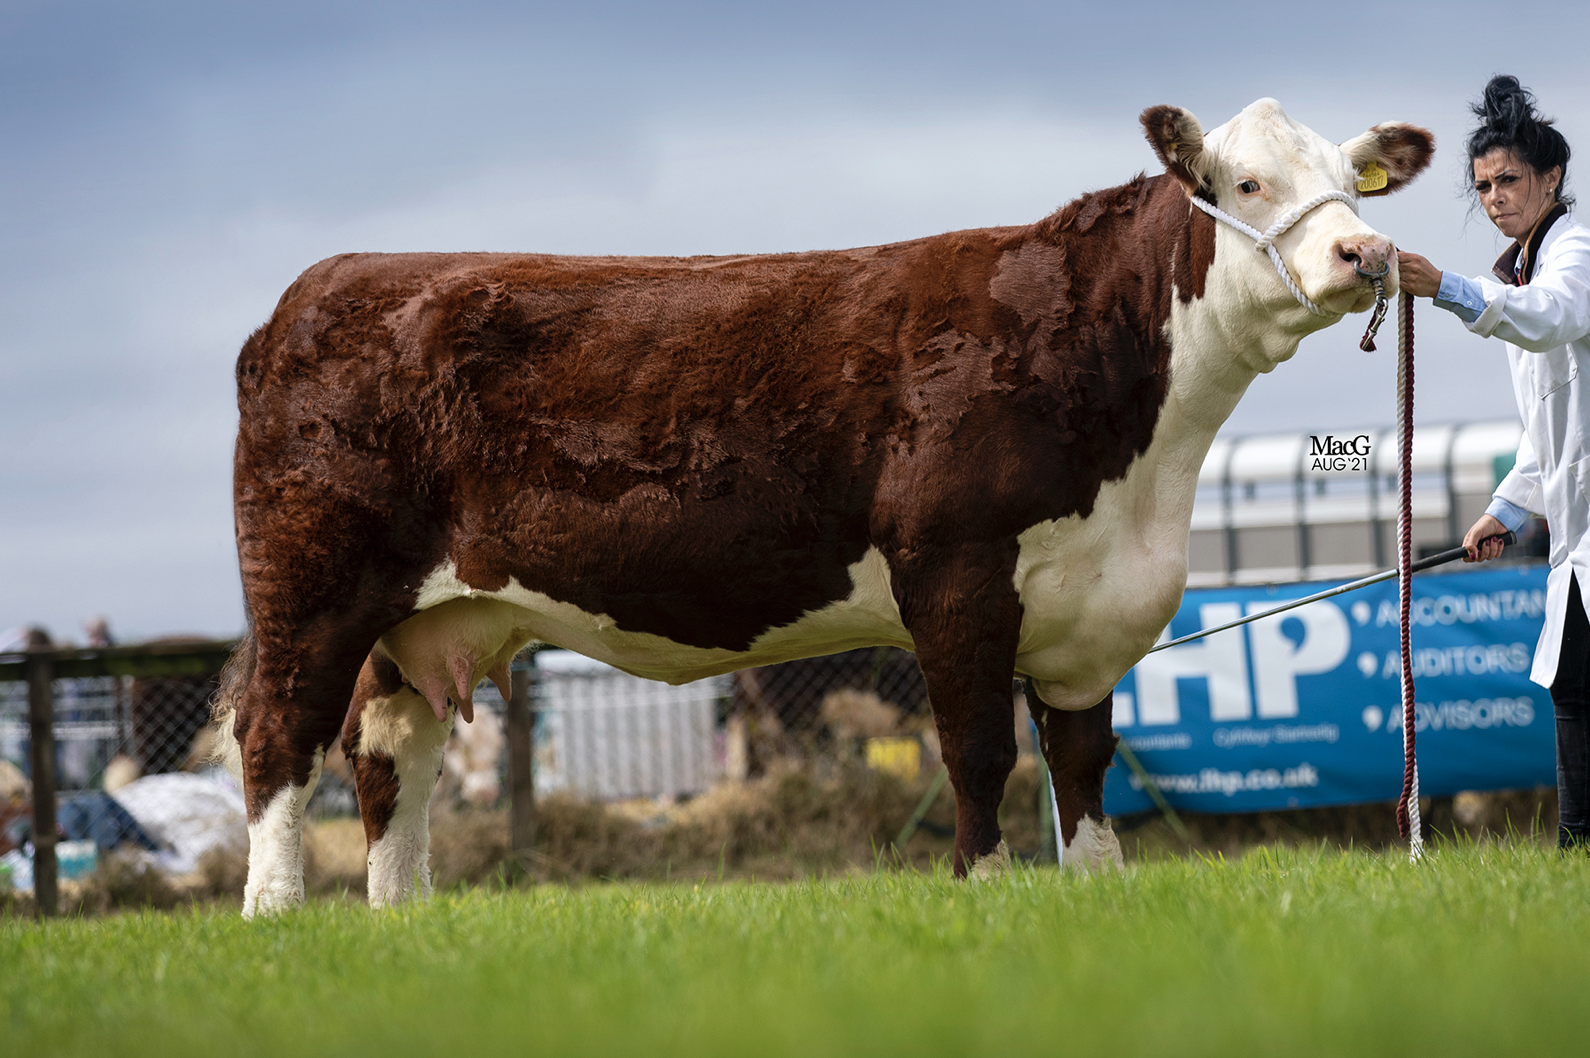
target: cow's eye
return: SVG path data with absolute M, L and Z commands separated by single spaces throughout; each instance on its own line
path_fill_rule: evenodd
M 1239 189 L 1242 193 L 1251 195 L 1259 192 L 1260 186 L 1256 181 L 1250 180 L 1246 180 L 1239 184 Z

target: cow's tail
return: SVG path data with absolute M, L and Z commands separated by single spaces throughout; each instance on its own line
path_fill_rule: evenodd
M 234 733 L 236 706 L 249 685 L 255 670 L 257 643 L 251 628 L 239 642 L 221 672 L 219 688 L 211 704 L 211 715 L 215 736 L 212 742 L 213 762 L 223 765 L 240 781 L 242 777 L 241 749 Z

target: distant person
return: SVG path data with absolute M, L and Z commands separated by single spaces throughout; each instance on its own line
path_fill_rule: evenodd
M 115 645 L 114 639 L 110 630 L 108 619 L 102 615 L 96 615 L 84 621 L 83 628 L 86 639 L 86 645 L 91 648 L 107 648 Z
M 1493 502 L 1465 536 L 1466 562 L 1487 561 L 1500 555 L 1503 546 L 1490 537 L 1521 527 L 1532 512 L 1544 514 L 1550 527 L 1550 566 L 1545 623 L 1535 651 L 1531 680 L 1551 689 L 1556 721 L 1560 847 L 1585 846 L 1590 808 L 1590 742 L 1587 738 L 1586 691 L 1590 678 L 1590 633 L 1580 589 L 1590 575 L 1590 368 L 1590 232 L 1576 221 L 1565 185 L 1570 149 L 1562 134 L 1536 112 L 1534 98 L 1512 76 L 1494 76 L 1473 111 L 1480 122 L 1467 141 L 1469 169 L 1477 201 L 1502 234 L 1514 240 L 1493 268 L 1494 275 L 1471 278 L 1439 270 L 1420 255 L 1398 252 L 1401 288 L 1459 316 L 1473 333 L 1505 339 L 1517 404 L 1525 429 L 1514 468 L 1495 490 Z

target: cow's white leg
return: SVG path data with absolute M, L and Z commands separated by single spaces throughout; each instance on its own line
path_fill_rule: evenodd
M 403 682 L 390 661 L 376 654 L 366 663 L 355 692 L 355 702 L 344 731 L 344 746 L 353 745 L 352 757 L 361 811 L 368 843 L 368 898 L 372 907 L 386 907 L 432 894 L 429 860 L 429 802 L 442 766 L 443 753 L 456 713 L 450 707 L 445 722 L 438 722 L 427 700 Z
M 327 632 L 317 639 L 313 650 L 259 622 L 228 661 L 216 709 L 230 729 L 221 756 L 240 770 L 250 838 L 249 866 L 243 908 L 245 918 L 274 913 L 299 905 L 304 899 L 303 854 L 304 810 L 318 783 L 326 749 L 337 740 L 339 726 L 347 714 L 353 668 L 331 642 L 357 634 L 344 629 L 337 637 Z
M 324 758 L 324 749 L 316 749 L 307 783 L 301 786 L 289 783 L 272 795 L 257 819 L 248 825 L 250 844 L 248 874 L 244 895 L 243 914 L 245 918 L 280 912 L 301 905 L 305 895 L 303 854 L 302 849 L 304 810 L 318 783 Z
M 450 709 L 446 723 L 437 723 L 425 698 L 411 691 L 401 691 L 386 703 L 390 711 L 404 714 L 397 724 L 407 729 L 407 737 L 392 747 L 390 758 L 396 784 L 391 815 L 381 836 L 370 842 L 368 892 L 371 907 L 393 906 L 413 897 L 428 898 L 432 891 L 429 857 L 429 803 L 442 766 L 443 751 L 456 714 Z
M 1119 869 L 1124 866 L 1121 850 L 1108 818 L 1098 822 L 1088 815 L 1083 815 L 1078 821 L 1072 838 L 1064 843 L 1061 861 L 1062 868 L 1081 872 L 1098 873 L 1107 867 Z
M 1027 688 L 1029 710 L 1039 731 L 1041 748 L 1053 782 L 1060 825 L 1061 865 L 1066 869 L 1092 872 L 1124 866 L 1120 846 L 1102 807 L 1104 776 L 1114 757 L 1116 742 L 1111 723 L 1113 695 L 1089 709 L 1069 710 L 1051 708 L 1038 697 L 1029 680 Z
M 968 871 L 968 879 L 984 881 L 998 879 L 1011 873 L 1012 858 L 1006 843 L 1002 838 L 993 851 L 984 856 L 972 858 Z

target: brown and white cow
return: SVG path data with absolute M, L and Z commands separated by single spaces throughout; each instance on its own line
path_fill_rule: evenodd
M 1364 225 L 1350 200 L 1314 208 L 1275 243 L 1297 284 L 1326 314 L 1303 308 L 1248 236 L 1191 207 L 1196 194 L 1258 229 L 1324 190 L 1353 193 L 1358 172 L 1376 163 L 1394 191 L 1426 167 L 1434 145 L 1425 129 L 1386 123 L 1337 147 L 1262 99 L 1205 136 L 1192 114 L 1162 105 L 1141 119 L 1167 173 L 1086 195 L 1030 226 L 964 231 L 865 249 L 743 257 L 589 258 L 515 254 L 345 255 L 305 271 L 242 350 L 237 367 L 241 421 L 235 460 L 236 529 L 252 639 L 239 656 L 229 698 L 252 835 L 245 915 L 274 911 L 302 901 L 301 819 L 325 749 L 340 733 L 354 764 L 370 850 L 370 902 L 381 906 L 429 889 L 427 803 L 455 709 L 470 719 L 470 690 L 530 639 L 553 643 L 670 683 L 872 644 L 912 648 L 920 659 L 957 800 L 955 870 L 985 872 L 1007 859 L 996 814 L 1013 760 L 1011 677 L 1030 676 L 1044 702 L 1034 708 L 1059 803 L 1066 862 L 1091 868 L 1120 858 L 1102 807 L 1102 780 L 1113 754 L 1110 690 L 1168 623 L 1184 590 L 1190 513 L 1198 470 L 1210 442 L 1253 378 L 1292 356 L 1302 336 L 1372 303 L 1368 272 L 1394 264 L 1391 241 Z

